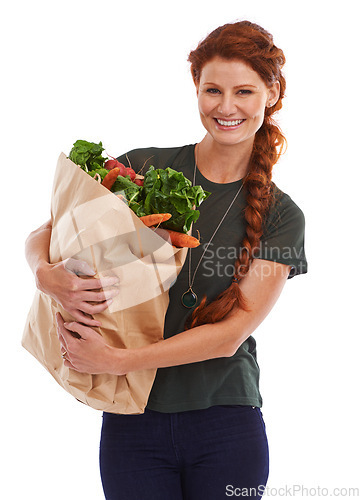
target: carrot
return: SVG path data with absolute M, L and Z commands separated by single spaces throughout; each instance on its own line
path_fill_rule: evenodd
M 102 182 L 102 185 L 108 189 L 110 190 L 114 183 L 117 177 L 120 173 L 120 169 L 116 167 L 117 168 L 114 168 L 107 173 Z
M 163 222 L 170 219 L 172 215 L 169 213 L 165 213 L 161 214 L 154 214 L 142 216 L 141 215 L 140 219 L 147 227 L 155 226 L 158 225 Z
M 171 243 L 177 247 L 185 247 L 194 248 L 199 246 L 200 245 L 200 241 L 196 238 L 187 234 L 179 232 L 166 229 L 166 230 L 170 237 L 171 241 Z
M 171 241 L 172 245 L 178 247 L 185 247 L 194 248 L 200 245 L 200 241 L 196 238 L 187 234 L 180 232 L 167 229 L 162 229 L 158 228 L 160 229 L 155 229 L 155 232 L 160 236 L 167 240 L 167 239 Z

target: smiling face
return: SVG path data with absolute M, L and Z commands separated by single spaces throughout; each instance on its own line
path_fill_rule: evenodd
M 228 60 L 217 57 L 206 63 L 202 70 L 200 80 L 197 86 L 198 105 L 202 123 L 210 136 L 219 144 L 228 145 L 240 144 L 252 146 L 256 132 L 263 124 L 265 108 L 270 104 L 274 104 L 279 96 L 279 82 L 275 82 L 269 89 L 256 71 L 241 60 Z

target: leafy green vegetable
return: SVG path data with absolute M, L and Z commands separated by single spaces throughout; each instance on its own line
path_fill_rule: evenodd
M 165 169 L 156 169 L 152 166 L 150 166 L 144 177 L 144 183 L 143 187 L 139 187 L 138 194 L 131 199 L 136 205 L 130 206 L 138 216 L 148 215 L 156 213 L 172 213 L 172 218 L 160 225 L 162 227 L 186 233 L 190 230 L 191 224 L 197 220 L 200 214 L 198 210 L 194 210 L 193 206 L 198 207 L 211 193 L 203 190 L 201 186 L 192 186 L 191 182 L 181 173 L 169 167 Z M 127 199 L 129 199 L 126 190 L 125 192 Z
M 96 168 L 96 169 L 89 171 L 88 174 L 94 178 L 96 174 L 99 174 L 101 178 L 102 181 L 106 175 L 110 171 L 104 168 Z
M 106 158 L 101 155 L 104 150 L 102 146 L 102 142 L 97 143 L 90 142 L 83 140 L 77 140 L 73 145 L 73 147 L 69 154 L 69 159 L 86 171 L 91 171 L 96 169 L 103 168 Z
M 111 189 L 111 191 L 117 194 L 122 194 L 128 200 L 129 206 L 136 214 L 136 215 L 141 216 L 145 215 L 142 208 L 143 204 L 142 201 L 142 192 L 143 188 L 131 181 L 130 176 L 123 177 L 119 175 L 116 180 Z

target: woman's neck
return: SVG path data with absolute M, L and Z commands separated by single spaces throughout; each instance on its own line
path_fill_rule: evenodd
M 248 170 L 249 163 L 252 152 L 253 142 L 234 145 L 223 145 L 216 142 L 207 134 L 201 142 L 196 145 L 195 154 L 195 158 L 197 163 L 197 167 L 206 178 L 213 182 L 220 183 L 229 183 L 244 178 Z

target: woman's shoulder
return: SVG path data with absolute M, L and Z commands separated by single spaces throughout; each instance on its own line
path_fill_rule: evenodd
M 194 149 L 195 144 L 190 144 L 186 145 L 173 147 L 148 147 L 133 149 L 119 156 L 117 159 L 119 161 L 127 166 L 131 166 L 137 172 L 144 168 L 152 165 L 156 168 L 166 168 L 173 165 L 173 166 L 180 165 L 185 162 Z
M 270 227 L 270 226 L 274 227 L 286 221 L 291 222 L 297 226 L 304 226 L 305 220 L 304 213 L 300 207 L 291 196 L 282 190 L 272 181 L 272 186 L 273 200 L 270 206 L 269 213 L 267 219 L 267 226 Z
M 289 278 L 299 274 L 307 273 L 307 260 L 305 254 L 304 244 L 305 230 L 305 220 L 303 212 L 290 195 L 284 192 L 273 183 L 273 199 L 268 216 L 265 223 L 263 234 L 261 238 L 259 251 L 257 249 L 257 257 L 262 259 L 274 261 L 290 265 L 292 267 Z

